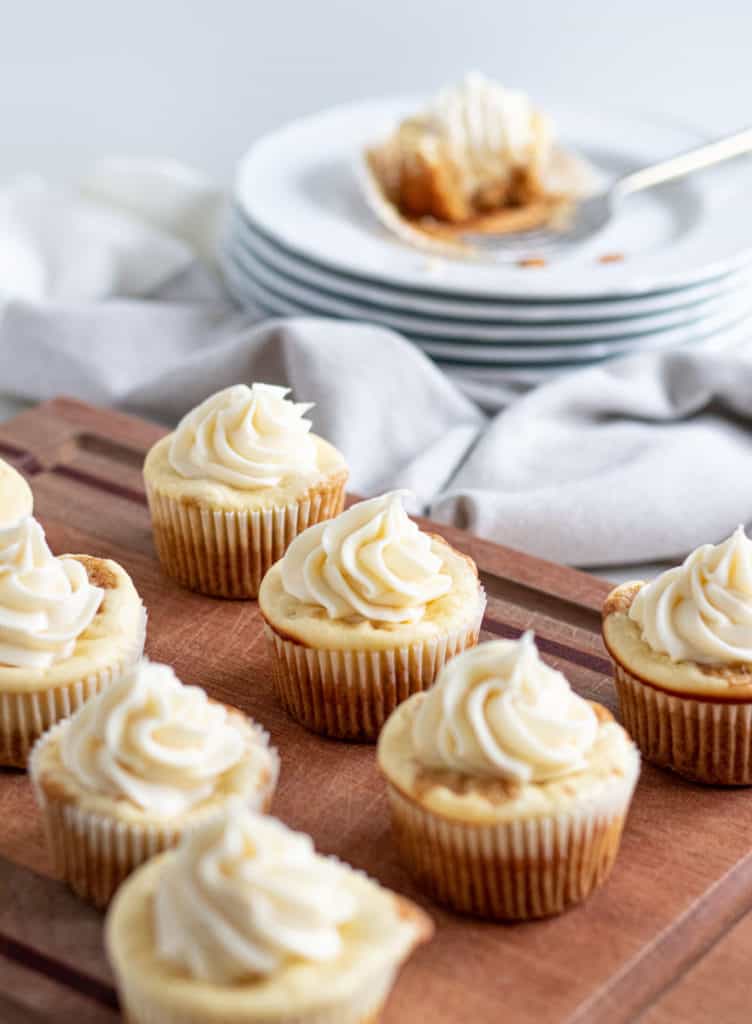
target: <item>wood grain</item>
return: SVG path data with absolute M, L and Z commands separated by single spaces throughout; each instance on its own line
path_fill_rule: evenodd
M 335 853 L 426 906 L 438 925 L 437 937 L 415 955 L 404 970 L 384 1016 L 386 1024 L 495 1024 L 502 1018 L 522 1024 L 624 1022 L 644 1017 L 653 1024 L 674 1020 L 671 999 L 692 1003 L 692 992 L 728 941 L 732 963 L 741 956 L 751 932 L 736 933 L 752 903 L 752 800 L 749 791 L 702 789 L 645 766 L 611 882 L 584 906 L 553 920 L 527 925 L 505 926 L 461 919 L 429 904 L 414 888 L 396 858 L 390 838 L 383 787 L 375 767 L 373 747 L 335 743 L 306 733 L 285 715 L 274 697 L 255 603 L 214 600 L 184 591 L 163 577 L 155 560 L 140 476 L 142 454 L 163 432 L 156 425 L 60 399 L 24 414 L 0 427 L 0 454 L 25 472 L 34 490 L 37 511 L 55 551 L 85 551 L 114 558 L 126 565 L 150 610 L 148 654 L 172 663 L 183 680 L 201 684 L 215 697 L 242 708 L 265 725 L 282 755 L 282 774 L 274 811 L 292 826 L 312 833 L 320 850 Z M 44 985 L 87 1007 L 86 1020 L 111 1020 L 111 979 L 101 950 L 99 917 L 51 879 L 39 823 L 26 777 L 7 770 L 0 775 L 0 857 L 0 967 L 15 972 L 21 992 L 36 969 L 11 951 L 26 948 L 40 953 L 40 985 L 28 1007 L 43 1016 L 51 1006 L 41 995 Z M 580 692 L 615 707 L 609 668 L 599 635 L 599 608 L 609 585 L 583 574 L 544 562 L 435 523 L 430 526 L 477 560 L 490 598 L 484 636 L 513 636 L 535 627 L 545 659 L 563 670 Z M 724 1024 L 749 1019 L 731 1000 Z
M 706 1024 L 711 1021 L 725 1023 L 752 1019 L 752 974 L 749 968 L 750 955 L 752 951 L 752 914 L 748 913 L 735 923 L 728 933 L 712 949 L 708 954 L 688 968 L 641 1019 L 641 1024 Z

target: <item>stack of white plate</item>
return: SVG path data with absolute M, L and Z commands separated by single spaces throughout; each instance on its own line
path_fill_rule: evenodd
M 627 200 L 607 231 L 573 253 L 543 266 L 513 266 L 426 254 L 391 235 L 368 206 L 359 183 L 359 160 L 364 146 L 382 137 L 397 120 L 421 102 L 415 98 L 342 107 L 296 122 L 254 144 L 242 162 L 222 250 L 222 267 L 234 298 L 272 315 L 319 315 L 366 321 L 394 328 L 421 348 L 479 398 L 540 382 L 566 370 L 627 354 L 688 346 L 722 349 L 743 344 L 752 334 L 752 223 L 746 213 L 752 178 L 751 164 L 746 159 Z M 562 140 L 586 156 L 609 178 L 705 141 L 696 131 L 659 118 L 554 111 Z

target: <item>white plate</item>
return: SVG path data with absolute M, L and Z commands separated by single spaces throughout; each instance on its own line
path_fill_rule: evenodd
M 750 299 L 745 299 L 744 303 L 719 315 L 707 318 L 687 327 L 659 332 L 619 344 L 611 343 L 568 344 L 560 347 L 527 345 L 522 346 L 502 345 L 488 345 L 478 346 L 435 341 L 422 335 L 405 333 L 407 337 L 425 352 L 438 360 L 464 365 L 473 364 L 499 367 L 522 366 L 533 368 L 538 364 L 549 367 L 574 366 L 620 355 L 671 348 L 681 344 L 709 338 L 746 320 L 750 314 Z M 275 316 L 330 316 L 329 312 L 319 304 L 308 304 L 266 288 L 257 281 L 249 282 L 238 279 L 232 268 L 226 268 L 225 277 L 230 292 L 243 304 L 250 303 Z
M 234 204 L 225 233 L 225 246 L 231 251 L 248 251 L 276 271 L 303 284 L 326 290 L 337 296 L 388 307 L 394 310 L 450 318 L 527 323 L 558 322 L 586 322 L 642 316 L 686 307 L 752 284 L 752 271 L 745 269 L 729 273 L 708 282 L 633 299 L 561 303 L 512 301 L 497 302 L 481 299 L 454 299 L 372 282 L 326 268 L 294 254 L 254 230 L 240 208 Z
M 521 391 L 557 378 L 564 373 L 585 369 L 598 363 L 588 363 L 564 367 L 494 367 L 483 365 L 465 366 L 434 360 L 448 376 L 459 383 L 471 382 L 481 388 L 512 387 Z M 735 351 L 740 354 L 752 352 L 752 331 L 748 323 L 686 346 L 694 351 L 707 352 Z
M 702 341 L 706 341 L 730 330 L 746 326 L 748 333 L 752 336 L 752 305 L 748 300 L 744 305 L 731 312 L 690 325 L 619 343 L 601 344 L 593 343 L 555 348 L 494 346 L 455 345 L 414 336 L 410 339 L 427 354 L 438 360 L 461 365 L 475 364 L 501 367 L 524 364 L 528 365 L 565 366 L 580 362 L 592 362 L 615 357 L 641 353 L 663 351 Z
M 396 240 L 378 222 L 360 193 L 352 165 L 365 145 L 384 136 L 399 119 L 422 102 L 414 98 L 377 100 L 337 108 L 293 123 L 253 144 L 241 163 L 236 184 L 236 197 L 253 225 L 295 253 L 338 271 L 396 285 L 445 294 L 548 301 L 633 296 L 708 280 L 751 261 L 752 243 L 746 211 L 752 177 L 749 160 L 736 160 L 720 169 L 629 198 L 607 230 L 568 258 L 535 270 L 429 256 Z M 600 110 L 596 112 L 552 110 L 563 144 L 573 146 L 611 176 L 698 144 L 703 137 L 695 131 L 661 118 Z M 626 254 L 623 263 L 598 264 L 597 255 L 616 251 Z
M 637 335 L 644 336 L 676 326 L 692 323 L 723 312 L 739 303 L 743 294 L 735 290 L 730 294 L 723 293 L 692 306 L 641 317 L 580 323 L 542 323 L 532 324 L 492 323 L 432 317 L 425 315 L 395 311 L 385 307 L 335 295 L 327 291 L 307 285 L 277 271 L 248 250 L 231 243 L 223 254 L 222 264 L 227 273 L 233 274 L 238 285 L 245 279 L 252 297 L 255 283 L 283 297 L 316 309 L 320 313 L 344 318 L 371 321 L 408 333 L 472 343 L 526 342 L 555 345 L 590 340 L 604 341 L 611 338 L 618 342 Z M 750 304 L 745 294 L 743 302 Z

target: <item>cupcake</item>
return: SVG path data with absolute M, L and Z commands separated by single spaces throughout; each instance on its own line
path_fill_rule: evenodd
M 106 919 L 106 943 L 124 1014 L 132 1024 L 359 1024 L 376 1021 L 399 968 L 417 944 L 431 937 L 432 923 L 421 910 L 344 864 L 317 854 L 309 837 L 292 831 L 278 821 L 234 809 L 186 834 L 177 849 L 156 858 L 134 873 L 118 892 Z
M 33 508 L 33 500 L 32 493 L 25 479 L 12 467 L 0 458 L 0 529 L 12 526 L 23 518 L 32 514 Z
M 342 511 L 348 471 L 342 455 L 326 441 L 309 432 L 312 424 L 303 416 L 312 406 L 286 400 L 288 389 L 261 384 L 232 386 L 210 397 L 182 419 L 175 432 L 160 440 L 146 456 L 144 476 L 156 548 L 163 570 L 185 587 L 213 596 L 229 598 L 255 598 L 263 575 L 284 553 L 293 538 L 308 527 Z
M 29 506 L 28 497 L 5 472 L 0 479 L 0 495 L 5 495 L 9 486 L 16 496 L 16 504 L 3 505 L 0 514 L 0 765 L 25 767 L 28 753 L 37 738 L 51 725 L 71 714 L 88 698 L 119 679 L 137 661 L 143 650 L 146 617 L 142 602 L 128 574 L 115 562 L 86 555 L 52 555 L 41 526 L 28 512 L 10 520 L 4 518 L 9 510 L 12 517 Z
M 613 662 L 622 718 L 646 759 L 696 781 L 726 785 L 752 785 L 752 544 L 741 527 L 721 545 L 703 545 L 689 555 L 682 565 L 665 572 L 651 582 L 630 582 L 613 589 L 603 607 L 603 638 Z
M 311 527 L 291 544 L 284 558 L 266 574 L 258 598 L 272 657 L 274 685 L 286 710 L 307 728 L 334 738 L 375 740 L 384 721 L 401 700 L 429 687 L 447 658 L 476 643 L 486 602 L 474 562 L 439 537 L 423 533 L 404 511 L 399 491 L 356 504 L 333 520 Z
M 186 828 L 219 813 L 236 797 L 255 810 L 268 810 L 278 775 L 278 759 L 264 731 L 238 711 L 212 701 L 200 687 L 182 685 L 169 666 L 144 660 L 129 674 L 43 736 L 33 750 L 29 765 L 35 795 L 43 816 L 46 836 L 56 870 L 83 899 L 104 907 L 119 884 L 139 864 L 176 843 Z
M 434 898 L 460 912 L 496 919 L 530 919 L 556 914 L 588 897 L 607 878 L 617 855 L 621 834 L 639 771 L 639 755 L 633 743 L 604 707 L 575 695 L 565 677 L 541 661 L 531 632 L 517 641 L 503 640 L 482 644 L 447 663 L 431 691 L 415 695 L 395 710 L 379 738 L 378 763 L 387 783 L 394 838 L 401 858 L 418 883 Z
M 460 82 L 445 87 L 422 108 L 413 110 L 395 127 L 389 136 L 366 148 L 362 177 L 367 201 L 387 227 L 412 243 L 443 251 L 472 248 L 467 237 L 469 233 L 496 235 L 536 229 L 564 215 L 570 203 L 594 190 L 595 170 L 575 153 L 559 145 L 551 118 L 536 107 L 528 96 L 473 71 Z

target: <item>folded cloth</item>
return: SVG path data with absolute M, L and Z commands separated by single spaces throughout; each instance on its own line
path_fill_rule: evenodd
M 257 311 L 240 311 L 229 301 L 211 261 L 222 204 L 221 194 L 198 176 L 168 163 L 109 161 L 93 171 L 82 188 L 63 190 L 35 179 L 14 184 L 0 198 L 0 392 L 34 401 L 62 393 L 124 408 L 171 423 L 208 394 L 233 382 L 259 380 L 291 386 L 297 399 L 316 402 L 313 426 L 346 454 L 352 470 L 351 488 L 365 494 L 403 486 L 416 493 L 414 508 L 487 537 L 559 561 L 586 566 L 675 558 L 703 541 L 718 541 L 752 513 L 752 358 L 685 352 L 630 358 L 564 376 L 517 399 L 490 418 L 413 346 L 394 332 L 372 325 L 306 318 L 261 322 Z

